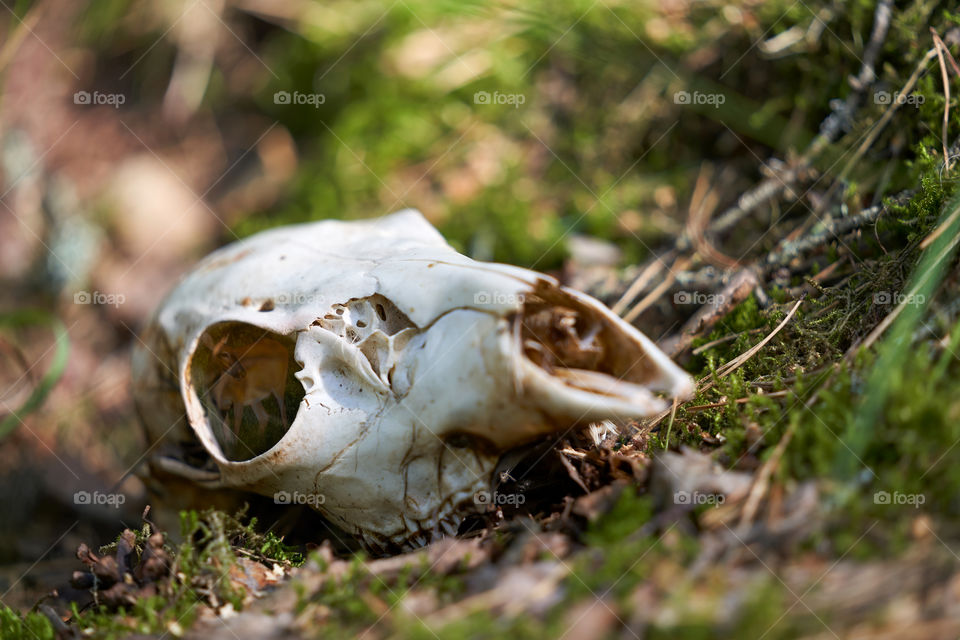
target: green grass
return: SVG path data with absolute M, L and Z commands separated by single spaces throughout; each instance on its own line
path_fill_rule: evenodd
M 22 405 L 11 410 L 7 416 L 0 420 L 0 439 L 4 438 L 17 428 L 28 415 L 42 406 L 48 395 L 63 375 L 69 358 L 70 342 L 66 329 L 61 321 L 54 316 L 45 312 L 33 310 L 22 310 L 0 314 L 0 331 L 9 332 L 46 326 L 51 326 L 55 343 L 52 361 Z

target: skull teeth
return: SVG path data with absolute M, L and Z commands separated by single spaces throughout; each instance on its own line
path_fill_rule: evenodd
M 451 496 L 446 499 L 433 517 L 419 521 L 405 516 L 401 518 L 406 528 L 403 532 L 392 536 L 382 536 L 370 531 L 360 531 L 359 535 L 365 547 L 372 553 L 381 555 L 390 550 L 411 551 L 421 548 L 447 537 L 456 537 L 462 520 L 461 514 L 477 510 L 471 494 L 469 499 L 464 499 L 461 495 Z
M 443 531 L 447 534 L 453 536 L 457 535 L 457 528 L 454 523 L 449 520 L 441 520 L 440 525 Z

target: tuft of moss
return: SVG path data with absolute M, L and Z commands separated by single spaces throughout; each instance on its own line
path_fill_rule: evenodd
M 160 586 L 158 594 L 140 599 L 130 608 L 122 607 L 114 611 L 96 605 L 84 611 L 73 609 L 73 622 L 85 636 L 105 640 L 119 639 L 132 634 L 147 634 L 168 633 L 189 628 L 198 616 L 200 606 L 219 607 L 229 603 L 237 611 L 243 608 L 246 592 L 231 581 L 231 571 L 241 557 L 288 567 L 302 565 L 304 556 L 271 533 L 261 533 L 256 530 L 256 518 L 247 519 L 243 511 L 233 515 L 211 509 L 202 512 L 186 511 L 181 513 L 181 543 L 174 545 L 166 544 L 165 549 L 173 560 L 169 575 Z M 141 553 L 152 530 L 148 524 L 135 533 L 136 553 Z M 117 542 L 101 547 L 101 552 L 107 554 L 115 550 Z
M 0 638 L 7 640 L 52 640 L 56 639 L 56 633 L 51 622 L 42 614 L 35 612 L 29 612 L 22 615 L 0 603 Z

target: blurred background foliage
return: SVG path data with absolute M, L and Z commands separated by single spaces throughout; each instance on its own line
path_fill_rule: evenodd
M 81 74 L 82 85 L 124 93 L 131 108 L 157 108 L 168 119 L 211 117 L 223 136 L 236 126 L 245 132 L 221 141 L 227 172 L 208 194 L 215 199 L 244 177 L 252 144 L 284 188 L 272 197 L 249 188 L 248 199 L 233 197 L 221 215 L 230 230 L 242 236 L 276 224 L 337 217 L 371 217 L 406 205 L 420 208 L 458 248 L 480 258 L 557 269 L 565 253 L 565 233 L 585 233 L 614 241 L 632 263 L 646 256 L 648 247 L 677 230 L 692 181 L 705 156 L 723 165 L 743 189 L 773 152 L 802 151 L 860 63 L 856 52 L 870 29 L 874 3 L 706 2 L 533 2 L 520 4 L 477 2 L 330 2 L 144 3 L 110 0 L 90 4 L 78 18 L 80 40 L 94 57 Z M 677 91 L 719 92 L 726 98 L 720 106 L 676 104 Z M 918 3 L 896 25 L 906 33 L 927 23 L 935 3 Z M 276 104 L 276 92 L 321 95 L 320 105 Z M 478 92 L 522 96 L 522 104 L 477 104 Z M 897 84 L 903 69 L 887 69 L 887 81 Z M 900 51 L 906 63 L 918 52 Z M 896 182 L 911 183 L 911 176 L 897 175 Z M 786 48 L 769 53 L 771 41 Z

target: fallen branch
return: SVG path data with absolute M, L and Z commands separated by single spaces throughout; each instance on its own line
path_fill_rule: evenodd
M 646 296 L 626 314 L 622 318 L 627 322 L 632 322 L 659 298 L 665 292 L 672 286 L 676 279 L 676 271 L 685 269 L 690 263 L 690 258 L 682 257 L 676 260 L 668 270 L 668 275 Z
M 664 352 L 673 357 L 689 348 L 697 337 L 708 331 L 727 315 L 735 307 L 747 298 L 760 282 L 752 269 L 743 269 L 735 274 L 725 288 L 715 296 L 714 301 L 703 306 L 686 322 L 679 333 L 664 340 L 661 345 Z
M 785 264 L 802 253 L 822 246 L 833 238 L 853 230 L 873 223 L 887 211 L 887 206 L 880 204 L 865 209 L 857 214 L 841 218 L 832 218 L 819 230 L 796 240 L 784 239 L 778 248 L 768 254 L 761 263 L 768 268 Z M 913 195 L 914 191 L 907 191 L 899 194 L 893 198 L 895 203 L 905 203 Z

